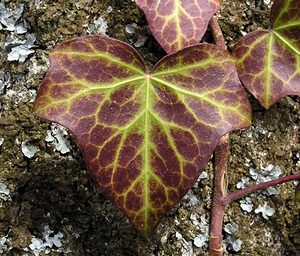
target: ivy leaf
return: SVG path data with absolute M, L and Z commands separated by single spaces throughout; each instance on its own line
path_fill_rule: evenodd
M 153 34 L 156 39 L 167 53 L 173 53 L 186 47 L 199 43 L 205 32 L 212 15 L 218 11 L 220 7 L 220 0 L 192 0 L 188 1 L 184 0 L 165 1 L 161 0 L 136 0 L 137 5 L 144 11 L 150 28 Z
M 143 61 L 135 49 L 125 43 L 108 37 L 96 36 L 84 36 L 63 43 L 55 48 L 50 55 L 51 65 L 39 89 L 34 107 L 36 116 L 62 124 L 73 132 L 84 157 L 87 167 L 102 192 L 106 194 L 126 215 L 137 229 L 146 233 L 156 227 L 161 219 L 188 191 L 196 181 L 211 156 L 220 137 L 229 131 L 250 126 L 251 110 L 244 90 L 241 85 L 237 76 L 234 59 L 226 52 L 213 45 L 196 45 L 164 58 L 150 71 L 147 71 Z
M 237 64 L 239 76 L 244 85 L 259 101 L 265 108 L 268 108 L 286 95 L 300 95 L 300 4 L 299 0 L 276 0 L 273 5 L 271 11 L 271 18 L 272 30 L 263 30 L 250 33 L 241 39 L 234 48 L 233 53 L 237 60 Z

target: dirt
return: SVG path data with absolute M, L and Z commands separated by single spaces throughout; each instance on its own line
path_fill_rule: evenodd
M 0 181 L 7 186 L 8 196 L 0 198 L 0 255 L 31 255 L 38 254 L 37 246 L 31 246 L 35 237 L 45 244 L 39 255 L 57 255 L 168 256 L 180 256 L 205 255 L 207 251 L 207 244 L 202 247 L 195 246 L 195 238 L 204 233 L 208 226 L 211 198 L 212 162 L 205 168 L 208 178 L 200 180 L 192 189 L 188 196 L 164 218 L 155 233 L 146 238 L 139 236 L 124 217 L 97 189 L 89 177 L 81 155 L 71 135 L 64 135 L 70 144 L 70 152 L 63 154 L 57 150 L 54 144 L 45 140 L 50 124 L 34 117 L 32 113 L 32 103 L 37 89 L 47 69 L 49 50 L 58 42 L 87 33 L 87 25 L 92 24 L 101 16 L 107 23 L 107 34 L 121 40 L 133 42 L 138 39 L 125 33 L 125 25 L 135 23 L 142 28 L 147 25 L 144 16 L 132 1 L 100 0 L 16 1 L 4 1 L 7 7 L 14 9 L 21 3 L 25 4 L 24 19 L 28 22 L 30 32 L 35 33 L 37 38 L 35 52 L 22 64 L 7 61 L 8 49 L 3 46 L 9 32 L 2 30 L 0 36 L 1 62 L 0 69 L 11 76 L 11 85 L 0 98 L 0 136 L 4 141 L 0 148 Z M 231 144 L 230 163 L 228 176 L 229 190 L 234 190 L 242 177 L 250 177 L 249 168 L 260 169 L 269 165 L 279 166 L 285 175 L 299 171 L 300 135 L 300 99 L 296 97 L 286 97 L 269 110 L 264 109 L 250 96 L 253 112 L 253 125 L 249 129 L 231 134 Z M 276 256 L 289 255 L 300 255 L 300 205 L 295 202 L 294 197 L 295 184 L 290 183 L 280 186 L 280 194 L 271 196 L 251 196 L 254 209 L 266 202 L 276 211 L 267 221 L 260 214 L 244 212 L 240 207 L 239 202 L 234 203 L 227 209 L 224 224 L 236 223 L 239 227 L 233 238 L 242 240 L 241 250 L 237 253 L 231 248 L 229 235 L 224 232 L 227 255 L 272 255 Z M 271 4 L 264 4 L 260 1 L 228 0 L 224 2 L 219 18 L 227 42 L 230 48 L 244 33 L 269 26 L 268 15 Z M 139 50 L 150 66 L 163 56 L 164 52 L 146 30 L 148 41 Z M 39 149 L 31 159 L 25 156 L 20 147 L 24 141 Z M 46 225 L 52 230 L 51 237 L 58 239 L 62 244 L 53 245 L 44 235 Z M 63 234 L 62 238 L 56 238 L 56 234 Z

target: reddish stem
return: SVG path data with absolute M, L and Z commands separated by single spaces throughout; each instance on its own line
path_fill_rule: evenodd
M 209 256 L 220 256 L 223 254 L 222 241 L 222 234 L 223 220 L 226 206 L 221 200 L 227 193 L 227 185 L 226 178 L 227 166 L 229 147 L 229 134 L 222 136 L 215 150 L 214 171 L 213 198 L 211 213 L 210 233 L 209 238 Z M 226 45 L 221 28 L 220 28 L 217 17 L 213 16 L 210 21 L 209 25 L 212 31 L 216 45 L 223 49 L 226 49 Z
M 211 213 L 210 233 L 209 242 L 209 256 L 219 256 L 223 254 L 222 241 L 222 232 L 223 220 L 226 206 L 222 200 L 227 193 L 227 182 L 226 178 L 227 166 L 229 147 L 229 135 L 224 135 L 221 139 L 215 150 L 215 158 L 214 162 L 215 164 L 214 168 L 213 201 Z
M 233 192 L 227 194 L 227 188 L 226 175 L 228 162 L 229 142 L 229 138 L 227 134 L 221 138 L 219 143 L 216 148 L 215 153 L 214 180 L 213 189 L 214 193 L 211 214 L 210 232 L 209 245 L 209 256 L 219 256 L 223 255 L 222 240 L 223 219 L 225 214 L 225 210 L 228 205 L 232 202 L 236 200 L 240 199 L 256 191 L 269 188 L 269 187 L 283 183 L 295 180 L 300 180 L 300 173 L 288 176 L 283 177 L 270 181 L 247 187 L 245 189 Z
M 219 24 L 218 19 L 216 16 L 213 16 L 210 21 L 209 24 L 210 28 L 211 28 L 216 45 L 223 49 L 226 49 L 226 44 L 221 28 Z
M 283 177 L 270 181 L 251 186 L 247 188 L 227 194 L 227 188 L 226 175 L 228 162 L 229 144 L 229 135 L 224 135 L 220 140 L 215 151 L 215 157 L 213 193 L 213 200 L 211 212 L 210 234 L 209 241 L 209 256 L 223 256 L 222 239 L 223 220 L 225 213 L 225 209 L 230 203 L 243 197 L 255 191 L 266 189 L 272 186 L 294 180 L 300 180 L 300 173 L 294 175 Z M 226 44 L 216 16 L 213 16 L 209 24 L 212 30 L 216 45 L 226 50 Z
M 299 173 L 292 175 L 283 177 L 266 182 L 250 186 L 244 189 L 237 191 L 229 193 L 228 195 L 222 198 L 222 200 L 225 205 L 229 205 L 232 202 L 248 195 L 256 191 L 260 190 L 264 190 L 272 186 L 295 180 L 300 180 L 300 173 Z

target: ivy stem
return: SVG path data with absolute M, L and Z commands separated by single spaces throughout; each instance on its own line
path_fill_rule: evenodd
M 244 189 L 228 193 L 227 192 L 227 176 L 226 178 L 228 164 L 229 142 L 229 138 L 228 134 L 221 137 L 221 138 L 215 150 L 214 166 L 213 199 L 211 214 L 210 230 L 209 243 L 209 256 L 219 256 L 223 255 L 222 240 L 222 233 L 223 221 L 225 213 L 226 208 L 229 204 L 250 194 L 254 192 L 259 190 L 263 190 L 276 185 L 287 182 L 296 180 L 300 180 L 300 172 L 293 175 L 282 177 L 266 182 L 250 186 Z
M 227 134 L 220 138 L 220 140 L 215 150 L 214 157 L 214 171 L 213 194 L 213 200 L 211 212 L 210 228 L 209 235 L 209 256 L 219 256 L 223 255 L 222 239 L 222 235 L 223 219 L 224 218 L 226 205 L 223 203 L 222 198 L 227 195 L 227 184 L 226 175 L 228 162 L 229 142 L 229 135 Z M 226 50 L 226 43 L 220 26 L 217 17 L 213 16 L 209 23 L 216 45 L 222 49 Z
M 270 181 L 250 186 L 244 189 L 238 191 L 232 192 L 225 196 L 221 199 L 222 201 L 225 205 L 229 205 L 230 203 L 248 195 L 256 191 L 260 190 L 264 190 L 272 186 L 273 186 L 291 181 L 298 180 L 300 180 L 300 173 L 299 173 L 292 175 L 278 178 Z
M 214 158 L 214 171 L 213 194 L 213 200 L 211 212 L 210 230 L 209 241 L 209 256 L 218 256 L 223 255 L 222 240 L 222 234 L 223 220 L 225 212 L 226 205 L 222 200 L 227 194 L 227 179 L 226 175 L 228 162 L 229 142 L 229 134 L 222 136 L 215 150 Z
M 229 135 L 225 134 L 220 140 L 215 150 L 214 157 L 214 170 L 213 193 L 213 199 L 211 213 L 209 241 L 209 256 L 223 256 L 222 237 L 223 223 L 226 207 L 231 203 L 256 191 L 269 188 L 269 187 L 294 180 L 300 180 L 300 173 L 289 176 L 283 177 L 270 181 L 250 186 L 241 190 L 228 193 L 227 190 L 227 172 L 229 149 Z M 226 44 L 216 16 L 213 16 L 209 24 L 213 34 L 216 45 L 226 50 Z
M 217 16 L 212 16 L 211 21 L 210 19 L 209 25 L 211 29 L 215 42 L 216 45 L 223 49 L 226 49 L 226 43 L 220 26 L 218 20 Z

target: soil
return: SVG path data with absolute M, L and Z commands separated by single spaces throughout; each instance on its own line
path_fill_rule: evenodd
M 49 52 L 57 42 L 87 33 L 87 24 L 92 24 L 101 16 L 107 23 L 107 35 L 132 43 L 138 40 L 125 32 L 126 25 L 136 23 L 141 29 L 146 26 L 145 16 L 131 0 L 65 0 L 51 1 L 12 0 L 14 1 L 1 1 L 14 10 L 20 3 L 25 5 L 24 18 L 28 24 L 30 32 L 35 34 L 37 38 L 35 52 L 22 64 L 7 61 L 8 50 L 4 44 L 10 32 L 2 30 L 0 36 L 0 70 L 11 76 L 11 85 L 0 97 L 0 138 L 5 139 L 0 147 L 0 182 L 5 185 L 9 195 L 0 197 L 0 255 L 56 255 L 167 256 L 182 256 L 207 255 L 207 244 L 199 248 L 195 238 L 207 231 L 211 201 L 212 162 L 208 164 L 205 170 L 208 175 L 207 179 L 201 179 L 191 190 L 187 197 L 164 218 L 154 234 L 146 238 L 139 236 L 126 219 L 97 189 L 89 177 L 79 150 L 70 135 L 64 135 L 70 144 L 70 152 L 63 154 L 56 149 L 54 143 L 45 140 L 50 124 L 33 116 L 32 108 L 35 92 L 47 70 Z M 253 124 L 249 129 L 231 134 L 231 151 L 228 178 L 229 190 L 236 190 L 236 184 L 244 177 L 250 177 L 249 167 L 259 169 L 272 165 L 280 167 L 285 176 L 299 171 L 300 137 L 300 99 L 296 97 L 285 97 L 269 110 L 263 109 L 255 100 L 250 97 L 253 110 Z M 244 212 L 240 207 L 239 202 L 234 203 L 227 209 L 224 224 L 236 223 L 239 227 L 234 236 L 229 236 L 224 230 L 226 255 L 300 255 L 300 206 L 294 199 L 295 183 L 280 185 L 280 194 L 271 196 L 263 196 L 255 195 L 250 198 L 255 208 L 266 203 L 275 209 L 275 213 L 267 220 L 260 214 Z M 230 48 L 245 33 L 261 28 L 269 28 L 268 17 L 271 3 L 251 0 L 224 0 L 219 17 L 226 40 Z M 146 44 L 138 49 L 150 66 L 165 54 L 147 30 L 143 29 L 148 37 Z M 21 149 L 24 141 L 39 149 L 31 158 L 26 157 Z M 235 252 L 229 239 L 240 239 L 242 243 L 240 252 Z M 52 232 L 51 237 L 62 242 L 54 244 L 44 235 L 47 225 Z M 32 246 L 34 237 L 45 244 L 39 250 L 38 245 Z M 59 239 L 56 234 L 63 234 Z M 209 32 L 205 38 L 210 38 Z

